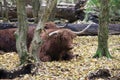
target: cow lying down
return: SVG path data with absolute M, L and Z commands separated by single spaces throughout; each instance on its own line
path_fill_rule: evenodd
M 69 51 L 73 48 L 72 43 L 73 39 L 76 35 L 75 34 L 70 31 L 72 30 L 65 29 L 61 29 L 61 30 L 57 32 L 53 32 L 57 30 L 56 29 L 49 29 L 44 32 L 42 32 L 40 36 L 41 36 L 41 37 L 44 42 L 40 48 L 38 49 L 38 53 L 41 61 L 52 61 L 57 60 L 55 61 L 62 60 L 69 60 L 73 58 L 73 55 L 71 51 Z M 16 51 L 16 42 L 15 38 L 14 33 L 16 30 L 16 28 L 12 29 L 10 29 L 0 30 L 0 50 L 2 50 L 6 52 L 11 52 Z M 28 31 L 27 40 L 27 45 L 29 49 L 29 47 L 33 37 L 34 29 L 33 27 L 30 27 Z
M 42 39 L 44 43 L 43 43 L 41 47 L 38 48 L 38 52 L 40 60 L 43 61 L 52 61 L 57 60 L 55 61 L 62 60 L 69 60 L 73 58 L 73 53 L 71 51 L 72 47 L 73 48 L 72 44 L 73 46 L 73 40 L 76 36 L 76 34 L 81 34 L 88 28 L 86 28 L 82 31 L 78 32 L 74 32 L 68 29 L 63 29 L 55 28 L 56 25 L 54 23 L 54 28 L 52 28 L 53 24 L 48 24 L 50 25 L 46 25 L 45 28 L 46 30 L 41 32 L 40 36 Z M 16 51 L 16 42 L 15 38 L 14 33 L 15 32 L 17 28 L 12 28 L 14 29 L 8 29 L 0 30 L 0 50 L 7 52 L 11 52 Z M 27 35 L 27 45 L 28 49 L 29 49 L 31 41 L 32 41 L 33 36 L 35 27 L 29 27 Z

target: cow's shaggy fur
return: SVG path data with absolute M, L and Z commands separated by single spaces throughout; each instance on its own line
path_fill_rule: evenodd
M 55 61 L 62 60 L 69 60 L 73 58 L 72 52 L 69 51 L 74 47 L 72 46 L 73 42 L 72 42 L 74 37 L 76 36 L 75 34 L 70 31 L 72 30 L 64 29 L 60 29 L 59 32 L 52 35 L 48 37 L 46 37 L 46 34 L 50 34 L 49 33 L 54 31 L 57 29 L 49 29 L 46 31 L 47 32 L 42 34 L 42 38 L 44 41 L 43 45 L 38 49 L 38 52 L 41 60 L 44 61 L 52 61 L 57 60 Z
M 14 34 L 14 33 L 16 29 L 6 29 L 4 30 L 0 30 L 0 50 L 2 50 L 6 52 L 11 51 L 16 51 L 15 39 Z
M 14 52 L 18 51 L 16 49 L 16 43 L 15 34 L 14 34 L 16 30 L 16 28 L 11 28 L 13 29 L 8 29 L 0 30 L 0 50 L 2 50 L 6 52 L 13 52 L 16 51 Z M 30 27 L 28 31 L 27 40 L 27 46 L 29 47 L 30 44 L 33 37 L 33 35 L 34 27 Z
M 70 31 L 72 30 L 64 29 L 47 29 L 41 33 L 40 36 L 44 42 L 40 48 L 38 49 L 38 53 L 41 60 L 42 61 L 50 61 L 57 60 L 55 61 L 60 60 L 68 60 L 72 59 L 73 56 L 71 51 L 70 53 L 71 48 L 72 50 L 72 41 L 75 36 L 75 34 Z M 16 51 L 16 42 L 14 33 L 16 30 L 16 28 L 12 29 L 10 29 L 0 30 L 0 50 L 2 50 L 6 52 L 9 52 Z M 35 27 L 29 27 L 27 38 L 27 46 L 29 49 L 30 44 L 32 40 Z M 49 32 L 50 33 L 54 31 L 57 31 L 55 30 L 59 30 L 59 32 L 49 36 Z

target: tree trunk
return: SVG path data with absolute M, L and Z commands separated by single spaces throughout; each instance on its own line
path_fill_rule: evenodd
M 57 8 L 56 9 L 57 3 L 56 1 L 55 5 L 54 5 L 49 17 L 49 21 L 54 21 L 55 20 L 55 16 Z
M 34 37 L 31 44 L 30 49 L 30 53 L 32 53 L 32 54 L 36 60 L 36 62 L 40 61 L 38 54 L 37 55 L 38 51 L 37 53 L 38 47 L 40 47 L 42 43 L 42 39 L 40 38 L 40 34 L 43 29 L 44 24 L 48 19 L 52 10 L 54 6 L 57 1 L 58 0 L 49 0 L 50 4 L 47 5 L 45 10 L 45 14 L 44 12 L 42 13 L 41 13 L 41 17 L 39 22 L 36 28 L 34 33 Z M 41 8 L 40 6 L 40 13 L 41 11 L 42 10 L 43 10 L 42 6 Z
M 18 26 L 19 26 L 16 32 L 16 45 L 17 51 L 19 54 L 21 62 L 21 64 L 25 63 L 25 62 L 27 58 L 25 57 L 28 57 L 28 53 L 26 43 L 27 45 L 26 41 L 27 37 L 27 29 L 28 31 L 27 22 L 26 23 L 27 16 L 25 10 L 25 1 L 23 0 L 17 0 L 17 7 L 18 21 L 19 22 Z
M 21 63 L 20 66 L 15 69 L 14 69 L 10 71 L 4 69 L 0 69 L 0 79 L 13 79 L 20 76 L 27 74 L 33 74 L 31 75 L 35 74 L 38 68 L 38 64 L 36 63 L 37 64 L 32 63 L 34 62 L 28 59 L 31 59 L 31 55 L 29 54 L 28 53 L 26 43 L 27 45 L 26 41 L 27 37 L 27 32 L 28 28 L 26 20 L 27 20 L 27 16 L 25 12 L 25 3 L 24 1 L 26 0 L 17 0 L 17 6 L 18 22 L 19 24 L 18 25 L 19 27 L 17 28 L 16 35 L 16 45 L 17 51 L 19 54 L 20 59 Z
M 12 4 L 15 5 L 16 4 L 16 0 L 11 0 Z
M 97 58 L 104 56 L 108 58 L 111 58 L 111 56 L 108 50 L 108 31 L 109 17 L 109 0 L 99 0 L 100 2 L 100 9 L 101 13 L 100 11 L 99 21 L 99 25 L 98 38 L 98 48 L 95 55 L 93 56 L 94 58 L 99 57 Z
M 8 22 L 8 9 L 7 2 L 8 1 L 4 0 L 4 4 L 5 12 L 4 10 L 3 14 L 2 18 L 3 16 L 3 22 Z
M 32 0 L 33 11 L 33 15 L 35 19 L 34 22 L 37 23 L 38 23 L 39 19 L 38 12 L 39 14 L 40 6 L 40 1 L 38 0 Z
M 1 10 L 0 15 L 0 19 L 2 19 L 3 10 L 2 9 L 2 2 L 0 2 L 0 12 Z
M 30 58 L 31 60 L 31 56 L 32 55 L 28 54 L 26 43 L 27 45 L 26 41 L 27 37 L 27 31 L 28 29 L 26 19 L 27 21 L 27 16 L 25 12 L 25 3 L 24 1 L 26 0 L 17 0 L 17 8 L 18 20 L 19 24 L 18 25 L 19 27 L 17 28 L 16 35 L 16 45 L 17 51 L 19 54 L 20 59 L 21 63 L 22 66 L 20 66 L 13 70 L 9 71 L 4 69 L 0 69 L 0 79 L 13 79 L 17 77 L 19 77 L 26 74 L 32 74 L 33 76 L 34 72 L 35 74 L 38 68 L 38 64 L 31 63 L 33 62 L 28 59 Z M 25 64 L 26 63 L 28 64 Z

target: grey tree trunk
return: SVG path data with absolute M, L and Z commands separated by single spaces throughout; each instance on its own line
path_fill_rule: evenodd
M 40 6 L 40 1 L 38 0 L 32 0 L 33 11 L 33 15 L 35 19 L 35 21 L 33 22 L 38 23 L 39 19 L 38 12 L 39 14 Z
M 5 11 L 4 11 L 2 16 L 3 18 L 3 22 L 8 22 L 8 9 L 7 2 L 8 1 L 4 0 L 4 5 Z
M 41 31 L 43 30 L 44 27 L 43 26 L 44 26 L 44 23 L 47 21 L 50 15 L 50 14 L 55 4 L 57 3 L 57 0 L 49 0 L 49 2 L 46 7 L 45 10 L 43 11 L 43 7 L 40 7 L 40 15 L 41 15 L 41 17 L 40 19 L 39 22 L 35 30 L 35 32 L 34 32 L 34 36 L 30 47 L 30 53 L 32 53 L 33 56 L 34 56 L 34 59 L 36 59 L 36 62 L 39 62 L 41 60 L 39 59 L 38 53 L 37 53 L 38 47 L 40 47 L 42 43 L 42 39 L 40 38 L 40 33 L 41 33 Z M 43 12 L 41 12 L 42 10 Z M 45 11 L 45 12 L 44 12 Z
M 54 5 L 49 17 L 49 20 L 47 21 L 51 21 L 55 20 L 55 16 L 57 8 L 56 9 L 57 3 L 57 1 Z
M 26 46 L 27 32 L 28 29 L 26 20 L 27 18 L 27 16 L 25 10 L 25 0 L 17 0 L 17 8 L 18 20 L 19 24 L 17 25 L 20 27 L 17 28 L 16 35 L 16 44 L 17 52 L 19 53 L 20 61 L 21 59 L 21 64 L 25 63 L 28 56 L 27 46 Z
M 16 0 L 11 0 L 12 4 L 15 5 L 16 4 Z
M 1 10 L 0 16 L 2 20 L 3 9 L 2 8 L 2 2 L 0 2 L 0 12 Z
M 93 56 L 94 58 L 99 57 L 97 58 L 104 56 L 108 58 L 111 58 L 111 56 L 108 50 L 108 31 L 109 17 L 109 1 L 111 0 L 99 0 L 100 2 L 100 9 L 101 13 L 100 11 L 99 21 L 99 25 L 98 38 L 98 48 L 95 55 Z

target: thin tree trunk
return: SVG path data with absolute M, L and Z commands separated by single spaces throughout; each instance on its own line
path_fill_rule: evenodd
M 34 22 L 37 23 L 38 23 L 39 19 L 38 12 L 39 14 L 40 6 L 40 1 L 38 0 L 32 0 L 33 11 L 33 15 L 35 19 Z
M 21 62 L 21 64 L 25 63 L 25 62 L 27 58 L 26 58 L 28 55 L 27 46 L 26 46 L 27 32 L 28 29 L 26 19 L 27 21 L 27 16 L 25 10 L 25 0 L 17 0 L 17 8 L 18 20 L 19 24 L 17 25 L 20 27 L 17 28 L 16 35 L 16 45 L 17 51 L 19 54 Z
M 11 0 L 13 5 L 15 5 L 16 1 L 17 0 Z
M 1 10 L 0 16 L 2 20 L 3 9 L 2 11 L 2 2 L 0 2 L 0 12 Z
M 49 20 L 47 21 L 51 21 L 55 20 L 56 8 L 57 10 L 56 5 L 57 7 L 57 2 L 56 2 L 53 7 L 51 14 L 50 12 Z
M 8 22 L 8 9 L 7 2 L 8 1 L 4 0 L 4 5 L 5 11 L 3 13 L 3 22 Z
M 109 1 L 111 0 L 99 0 L 100 2 L 100 7 L 101 5 L 100 9 L 101 13 L 100 11 L 99 21 L 99 25 L 98 38 L 98 48 L 95 55 L 93 56 L 94 58 L 99 57 L 106 56 L 104 57 L 111 58 L 111 56 L 108 49 L 108 31 L 109 17 Z
M 40 47 L 42 43 L 42 39 L 40 38 L 40 34 L 43 29 L 44 24 L 48 19 L 52 10 L 54 6 L 57 1 L 58 0 L 49 0 L 50 3 L 46 6 L 45 13 L 44 12 L 42 7 L 40 7 L 40 13 L 42 9 L 43 13 L 39 14 L 41 15 L 41 17 L 37 26 L 34 33 L 34 37 L 31 44 L 30 49 L 30 53 L 32 53 L 32 54 L 36 60 L 36 62 L 40 61 L 37 50 L 38 50 L 38 47 Z

